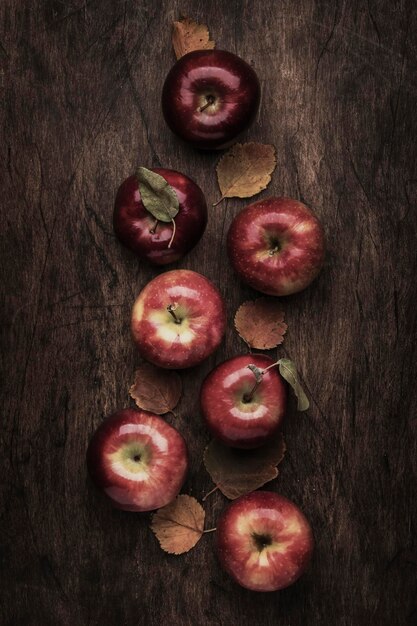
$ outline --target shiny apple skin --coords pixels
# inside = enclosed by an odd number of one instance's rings
[[[160,222],[154,230],[155,219],[146,209],[142,203],[137,179],[134,175],[126,179],[119,188],[116,197],[113,218],[114,231],[121,243],[141,257],[156,265],[164,265],[176,262],[180,259],[196,245],[204,233],[207,223],[207,205],[203,192],[197,184],[185,175],[176,171],[162,168],[153,168],[152,171],[162,176],[171,186],[177,194],[179,202],[179,212],[175,218],[176,232],[170,248],[168,247],[173,231],[173,224]]]
[[[244,283],[263,293],[274,296],[286,296],[303,290],[315,279],[323,265],[325,253],[324,233],[321,224],[308,207],[298,201],[288,198],[270,197],[247,206],[234,218],[228,231],[227,248],[230,261],[235,271]],[[273,252],[276,246],[280,249]]]
[[[249,449],[261,446],[281,428],[286,406],[286,387],[277,369],[273,368],[265,373],[250,402],[245,402],[244,398],[252,389],[256,381],[253,372],[247,367],[250,363],[264,370],[274,362],[270,357],[257,354],[248,354],[232,358],[220,364],[206,377],[201,388],[200,399],[201,408],[205,422],[214,437],[231,447]]]
[[[307,519],[296,505],[286,498],[276,493],[264,491],[255,491],[236,500],[226,508],[217,524],[216,541],[217,554],[221,565],[236,582],[247,589],[264,592],[280,590],[293,584],[302,574],[308,565],[314,546],[313,534]],[[261,549],[253,535],[269,537],[272,543]]]
[[[141,512],[153,510],[165,506],[177,496],[184,482],[188,468],[188,454],[185,441],[178,431],[161,418],[149,412],[130,409],[123,409],[108,417],[98,428],[91,439],[87,452],[87,465],[89,473],[94,483],[111,501],[114,507],[128,511]],[[133,457],[141,452],[143,461],[135,461]]]
[[[183,369],[199,364],[217,349],[224,335],[226,323],[225,305],[217,288],[204,275],[188,270],[173,270],[164,273],[149,282],[141,292],[135,302],[132,310],[131,327],[134,341],[142,357],[158,366],[169,369]],[[166,308],[173,304],[177,304],[176,315],[182,320],[178,325]]]
[[[235,54],[220,50],[200,50],[191,52],[179,59],[171,69],[164,83],[162,94],[162,108],[164,117],[171,130],[180,137],[200,149],[219,149],[227,146],[242,132],[250,126],[256,116],[260,101],[260,85],[257,75],[251,66]],[[206,96],[214,96],[216,101],[201,112],[201,107],[207,102]]]

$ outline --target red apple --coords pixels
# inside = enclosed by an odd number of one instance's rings
[[[286,404],[286,388],[278,371],[273,367],[263,374],[261,381],[257,384],[255,376],[248,365],[253,364],[262,371],[275,363],[270,357],[258,354],[248,354],[229,359],[219,365],[207,376],[201,388],[200,401],[205,422],[214,436],[229,446],[240,448],[254,448],[263,444],[280,428],[284,415]]]
[[[197,365],[215,351],[219,345],[225,332],[226,319],[224,302],[216,287],[206,278],[199,273],[188,270],[173,270],[160,275],[147,284],[136,299],[133,307],[131,323],[133,338],[140,353],[145,359],[158,366],[170,369],[181,369]]]
[[[260,103],[260,85],[256,73],[249,64],[235,54],[220,50],[199,50],[188,53],[177,61],[170,71],[164,83],[162,95],[162,106],[163,114],[168,125],[173,132],[186,141],[201,149],[219,149],[227,146],[244,130],[252,123],[255,118]]]
[[[281,296],[292,294],[303,290],[314,280],[323,265],[325,250],[323,230],[320,223],[307,206],[300,202],[292,199],[271,197],[254,203],[243,209],[233,220],[228,232],[227,247],[230,260],[235,271],[242,280],[253,288],[268,295]]]
[[[145,207],[142,201],[136,176],[131,176],[124,181],[119,188],[116,196],[113,219],[114,230],[119,240],[141,258],[145,259],[156,265],[164,265],[178,261],[198,243],[205,230],[207,222],[207,207],[204,195],[199,186],[184,174],[172,170],[160,168],[155,168],[150,171],[157,173],[165,179],[177,195],[179,203],[179,210],[175,218],[176,231],[173,237],[173,223],[156,222],[153,216]]]
[[[220,562],[223,567],[235,581],[245,588],[256,591],[275,591],[293,584],[305,570],[312,554],[314,543],[312,531],[308,522],[298,507],[288,499],[273,492],[255,491],[234,501],[223,513],[217,525],[217,551]]]
[[[95,432],[90,442],[87,453],[87,463],[89,472],[94,483],[101,489],[117,508],[129,511],[143,512],[152,510],[165,506],[177,496],[185,479],[188,466],[188,456],[185,441],[178,431],[161,418],[149,412],[125,409],[115,413],[104,421]]]

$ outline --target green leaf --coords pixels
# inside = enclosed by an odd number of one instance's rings
[[[171,222],[177,214],[179,210],[179,201],[176,193],[173,189],[162,176],[143,167],[139,167],[136,174],[138,182],[141,199],[145,207],[158,221],[165,222]]]
[[[309,407],[309,401],[299,381],[298,376],[297,370],[295,364],[289,359],[281,359],[278,361],[279,367],[279,371],[282,377],[289,383],[293,390],[296,396],[298,401],[297,408],[300,411],[306,411]]]
[[[247,367],[254,373],[255,377],[257,383],[261,381],[263,376],[263,370],[262,370],[255,365],[251,364],[250,363]]]

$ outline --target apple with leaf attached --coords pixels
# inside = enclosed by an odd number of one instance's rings
[[[207,377],[203,383],[200,394],[200,402],[204,419],[213,436],[232,447],[253,448],[261,445],[280,428],[285,413],[286,401],[286,388],[279,374],[274,368],[268,369],[273,363],[269,356],[248,354],[232,358],[217,366]],[[258,382],[252,368],[257,372],[263,371],[262,384]]]
[[[246,354],[229,359],[218,366],[209,374],[203,383],[200,395],[200,402],[204,419],[213,436],[229,446],[239,448],[255,448],[264,444],[281,428],[286,408],[286,399],[287,395],[284,379],[292,386],[298,398],[298,410],[306,410],[310,404],[301,387],[295,366],[289,359],[280,359],[275,362],[268,356],[257,354]]]
[[[204,195],[199,186],[187,176],[174,170],[160,168],[148,169],[140,166],[134,175],[126,179],[119,188],[116,197],[113,218],[114,231],[121,242],[140,257],[156,265],[165,265],[178,261],[198,243],[204,233],[207,222],[207,207]]]

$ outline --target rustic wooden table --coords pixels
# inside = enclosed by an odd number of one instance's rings
[[[417,42],[417,12],[414,0],[193,1],[3,0],[0,6],[2,247],[1,271],[5,305],[1,443],[1,623],[17,625],[268,625],[283,626],[404,625],[417,623],[416,487],[416,340]],[[210,203],[218,197],[214,168],[219,155],[194,151],[172,136],[163,122],[159,102],[163,79],[174,60],[170,40],[171,21],[182,12],[208,24],[219,47],[236,52],[252,63],[262,80],[263,95],[260,116],[245,138],[275,144],[279,163],[267,193],[297,197],[313,207],[325,225],[329,253],[323,273],[311,288],[282,302],[289,327],[284,352],[298,363],[312,403],[308,414],[298,414],[292,401],[284,430],[288,451],[278,479],[268,487],[296,500],[311,520],[316,538],[315,555],[307,574],[294,586],[280,593],[254,594],[237,587],[218,567],[213,550],[213,534],[206,535],[195,549],[180,558],[163,554],[148,527],[149,517],[113,511],[88,482],[84,455],[90,436],[106,414],[131,403],[127,393],[138,358],[129,335],[130,308],[137,293],[158,271],[143,264],[118,244],[112,230],[112,206],[116,187],[138,164],[167,166],[188,173],[201,185]],[[229,329],[221,349],[202,366],[182,374],[185,391],[176,419],[168,417],[185,434],[191,451],[191,474],[183,490],[199,498],[213,486],[202,464],[202,452],[209,438],[200,420],[198,393],[203,376],[218,362],[245,349],[231,324],[237,306],[256,294],[236,281],[224,255],[228,224],[246,201],[230,200],[211,210],[206,237],[179,266],[198,270],[214,281],[227,298]],[[207,524],[213,526],[226,501],[218,491],[206,501]]]

